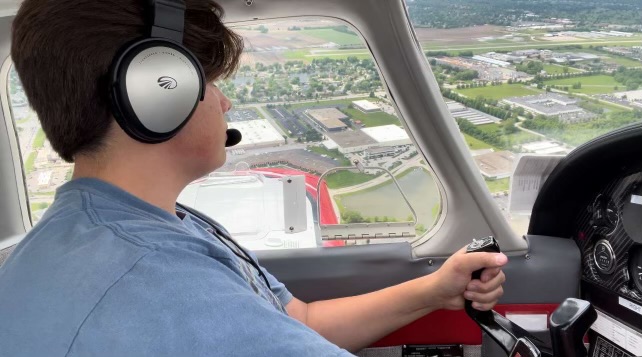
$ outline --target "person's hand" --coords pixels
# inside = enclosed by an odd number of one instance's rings
[[[500,268],[508,262],[508,257],[501,253],[486,253],[482,252],[466,253],[466,248],[464,247],[449,258],[437,272],[433,273],[437,278],[438,291],[436,293],[440,308],[451,310],[463,309],[465,299],[473,301],[473,308],[484,311],[491,310],[503,294],[502,285],[506,278]],[[471,280],[472,272],[484,268],[480,279]]]

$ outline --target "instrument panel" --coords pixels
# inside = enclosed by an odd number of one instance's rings
[[[575,226],[576,230],[573,237],[581,250],[583,265],[583,278],[623,297],[642,303],[642,173],[638,173],[613,180],[588,202],[584,211],[580,213]]]

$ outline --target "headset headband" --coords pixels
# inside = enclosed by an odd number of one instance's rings
[[[149,22],[151,25],[149,36],[152,37],[167,38],[179,43],[183,43],[184,23],[184,18],[186,7],[184,1],[180,0],[149,0]]]

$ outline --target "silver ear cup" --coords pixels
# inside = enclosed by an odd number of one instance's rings
[[[194,66],[184,54],[172,48],[157,46],[144,49],[133,58],[126,71],[126,90],[133,110],[142,125],[149,130],[158,133],[168,133],[180,126],[191,114],[200,98],[200,87],[202,82]]]

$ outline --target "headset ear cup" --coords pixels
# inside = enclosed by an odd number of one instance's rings
[[[178,43],[168,40],[156,38],[146,38],[129,44],[123,47],[116,56],[110,69],[109,95],[113,115],[120,127],[133,139],[147,143],[159,143],[173,138],[187,122],[204,96],[204,75],[201,65],[191,52]]]

